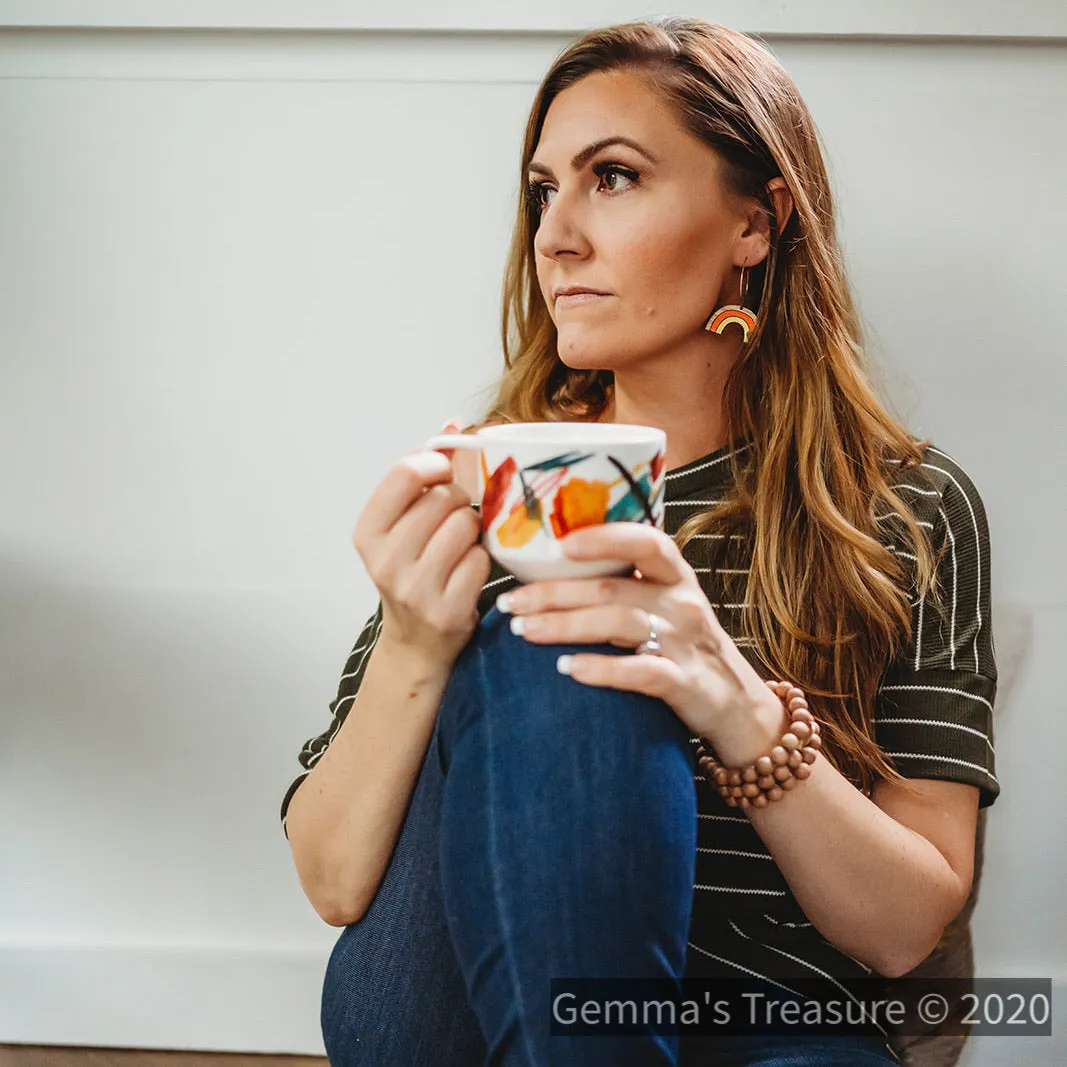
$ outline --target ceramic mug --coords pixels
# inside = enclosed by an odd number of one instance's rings
[[[632,574],[632,564],[616,560],[570,560],[564,556],[558,541],[577,528],[619,521],[646,523],[663,529],[666,432],[646,425],[568,421],[510,423],[481,428],[472,434],[438,434],[427,440],[422,449],[474,449],[480,452],[482,543],[491,557],[523,583],[552,579]]]

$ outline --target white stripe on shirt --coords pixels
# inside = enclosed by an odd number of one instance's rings
[[[915,753],[887,752],[886,754],[895,759],[922,759],[933,760],[966,767],[979,771],[987,776],[990,780],[999,785],[998,779],[985,767],[972,762],[952,757],[922,753]]]
[[[982,625],[981,602],[981,571],[982,567],[981,546],[981,538],[974,509],[967,494],[956,478],[948,471],[941,467],[923,462],[922,466],[939,472],[950,478],[962,495],[971,515],[976,541],[976,556],[977,564],[975,569],[977,580],[977,604],[976,608],[978,623],[975,633],[974,640],[975,673],[979,673],[978,637]]]
[[[982,703],[993,713],[993,707],[989,700],[979,695],[969,693],[963,690],[950,687],[930,685],[904,684],[891,684],[879,687],[878,692],[899,690],[908,691],[918,691],[916,690],[939,692],[955,695],[963,696]]]

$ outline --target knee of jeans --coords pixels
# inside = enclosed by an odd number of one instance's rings
[[[493,606],[484,616],[454,668],[453,683],[459,696],[470,686],[477,697],[467,713],[511,717],[521,710],[525,734],[535,737],[540,733],[553,739],[586,726],[609,736],[614,732],[660,737],[689,746],[689,730],[664,701],[634,690],[613,686],[593,686],[559,673],[556,665],[559,655],[588,653],[618,657],[632,656],[634,651],[606,643],[562,644],[547,645],[530,642],[510,631],[510,616],[500,612]]]

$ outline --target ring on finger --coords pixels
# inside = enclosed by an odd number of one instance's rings
[[[659,634],[664,629],[663,620],[657,615],[648,611],[648,637],[639,644],[635,650],[636,654],[663,655],[662,648],[659,638]]]

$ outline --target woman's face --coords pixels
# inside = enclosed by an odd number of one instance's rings
[[[707,344],[712,337],[701,329],[716,306],[738,299],[735,265],[742,265],[749,239],[741,240],[748,224],[739,204],[722,187],[717,154],[682,128],[656,93],[638,75],[597,72],[564,90],[551,103],[528,171],[535,201],[542,204],[534,241],[536,270],[540,288],[558,332],[558,357],[575,369],[617,369],[669,353],[682,344]],[[555,289],[570,286],[586,286],[609,293],[583,302],[555,301]],[[594,143],[615,137],[629,138],[634,144],[610,143],[589,153]]]

